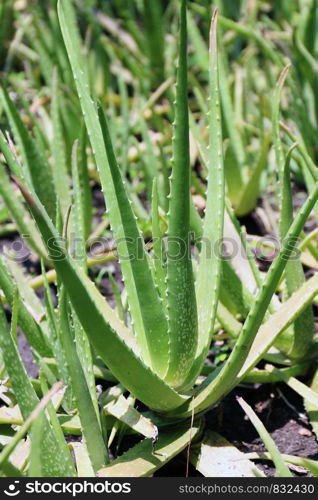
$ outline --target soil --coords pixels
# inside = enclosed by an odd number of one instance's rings
[[[236,400],[236,396],[241,396],[251,405],[265,425],[282,453],[306,457],[318,460],[318,443],[306,416],[302,399],[285,385],[281,384],[238,387],[233,391],[219,404],[214,407],[206,416],[206,427],[221,434],[243,452],[265,451],[264,445],[250,422]],[[184,477],[186,473],[186,456],[181,454],[155,474],[159,476],[179,476]],[[19,333],[19,348],[29,376],[36,377],[38,368],[34,362],[30,348],[24,335]],[[254,234],[264,234],[264,229],[259,220],[258,215],[254,213],[249,217],[245,217],[241,222]],[[106,273],[101,278],[99,286],[100,290],[110,303],[114,305],[113,293]],[[39,262],[31,257],[23,260],[24,269],[31,275],[40,272]],[[104,212],[103,201],[97,189],[94,193],[95,220],[100,219]],[[114,261],[106,265],[113,275],[120,289],[122,288],[120,268]],[[257,461],[257,466],[268,476],[272,476],[276,473],[270,461]],[[119,455],[136,442],[135,438],[125,437],[117,451]],[[4,246],[10,246],[21,239],[17,234],[11,238],[0,240],[0,253]],[[94,267],[91,277],[96,277],[105,265]],[[190,464],[189,471],[189,476],[201,476]],[[296,467],[293,474],[304,476],[309,474]],[[71,440],[78,439],[72,435]],[[115,449],[111,451],[115,454]]]

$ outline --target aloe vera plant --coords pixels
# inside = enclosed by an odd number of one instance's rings
[[[318,291],[318,282],[315,276],[306,282],[301,274],[301,262],[291,260],[304,226],[318,199],[318,185],[314,181],[307,199],[294,218],[291,213],[289,166],[293,148],[288,151],[285,162],[279,131],[279,84],[273,111],[274,144],[279,168],[279,180],[284,196],[281,206],[281,247],[267,274],[262,277],[252,257],[249,245],[227,198],[230,193],[224,149],[222,117],[230,128],[232,112],[223,89],[224,69],[218,52],[217,9],[213,12],[210,28],[208,60],[208,102],[204,104],[209,120],[207,144],[200,140],[196,119],[189,108],[188,75],[187,1],[180,1],[178,52],[173,129],[171,173],[167,187],[168,160],[154,153],[146,121],[139,122],[147,147],[146,157],[155,163],[145,169],[146,191],[152,193],[151,229],[137,219],[136,210],[140,205],[132,188],[126,148],[119,157],[113,140],[117,138],[116,121],[95,96],[72,2],[59,0],[57,11],[60,33],[66,49],[59,49],[61,67],[45,67],[47,82],[53,77],[51,110],[52,142],[46,144],[52,154],[52,166],[45,156],[45,141],[38,130],[34,138],[24,123],[5,86],[0,95],[20,156],[16,155],[4,134],[0,134],[0,146],[12,179],[0,164],[0,193],[17,228],[23,234],[29,225],[29,244],[42,260],[42,275],[29,282],[17,265],[4,256],[0,258],[0,281],[3,303],[7,302],[12,311],[11,332],[1,307],[0,344],[4,366],[12,385],[9,421],[22,427],[0,455],[0,469],[7,475],[20,474],[98,476],[148,476],[203,436],[201,456],[191,455],[190,460],[207,474],[202,457],[213,452],[213,439],[203,434],[205,413],[241,382],[284,381],[314,407],[318,402],[314,389],[302,385],[295,377],[306,372],[316,351],[310,306]],[[91,234],[90,175],[100,182],[116,251],[110,258],[118,258],[124,282],[122,294],[112,278],[116,310],[107,302],[89,276],[88,269],[99,261],[86,256],[87,236]],[[63,141],[63,95],[60,81],[67,82],[71,71],[74,108],[84,121],[70,157],[68,144]],[[195,138],[206,174],[204,182],[196,180],[196,187],[201,190],[205,205],[203,218],[196,209],[191,195],[192,156],[190,131]],[[205,364],[215,332],[222,326],[234,346],[222,364],[211,369]],[[17,325],[21,327],[27,338],[40,371],[39,380],[29,381],[16,345]],[[223,254],[223,237],[228,229],[250,259],[244,266],[245,276],[239,277],[237,258],[228,263]],[[128,430],[146,438],[112,462],[107,452],[116,434],[120,437]],[[238,203],[244,213],[254,186],[258,185],[269,147],[269,137],[266,132],[257,166]],[[9,457],[30,427],[29,465],[18,468]],[[289,475],[286,465],[251,411],[245,408],[269,444],[268,448],[281,475]],[[237,165],[245,166],[244,145],[236,131],[230,130]],[[128,117],[130,104],[124,80],[120,80],[121,111]],[[157,61],[150,46],[150,63],[156,71],[151,86],[163,76],[163,61]],[[113,383],[97,398],[95,376]],[[60,378],[68,386],[59,397],[50,390]],[[66,444],[64,434],[81,434],[84,442]],[[81,237],[74,253],[69,236],[73,230]],[[281,303],[276,294],[283,282],[289,292]],[[44,285],[44,304],[35,296],[34,287]],[[41,449],[41,461],[36,454],[39,433],[46,436]],[[153,239],[150,252],[142,236],[150,230]],[[117,37],[118,29],[99,14],[99,18]],[[130,129],[126,125],[117,135],[127,141]],[[50,285],[54,281],[57,288],[56,304],[52,299]],[[255,367],[262,358],[272,364],[261,370]],[[140,412],[134,407],[137,399],[150,410]],[[163,42],[162,32],[158,29],[150,40]],[[199,44],[193,21],[190,16],[190,32]],[[305,330],[306,344],[301,349],[301,325]],[[291,284],[293,269],[298,269],[300,278]],[[247,464],[248,475],[256,474],[255,468]],[[276,363],[288,363],[286,368],[274,367]],[[22,197],[32,215],[26,215]],[[285,333],[288,345],[279,342]],[[125,42],[138,51],[130,38]],[[95,163],[97,171],[87,165],[90,161]],[[36,183],[39,174],[45,182]],[[18,188],[22,196],[14,199]],[[56,459],[63,456],[63,465]]]

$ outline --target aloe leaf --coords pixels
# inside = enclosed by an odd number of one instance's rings
[[[11,440],[0,453],[0,468],[2,469],[5,464],[16,447],[27,433],[31,426],[33,422],[37,419],[40,414],[50,401],[54,394],[62,387],[62,383],[58,382],[51,389],[41,400],[26,420],[20,427],[15,434]],[[39,456],[39,447],[36,452]]]
[[[72,389],[71,380],[66,360],[66,354],[62,346],[62,337],[58,327],[58,320],[53,303],[51,292],[45,273],[45,269],[42,262],[42,273],[44,281],[44,292],[46,311],[46,316],[50,339],[54,357],[55,358],[58,370],[58,378],[62,379],[67,387],[65,398],[66,402],[66,410],[70,411],[73,409],[72,400]]]
[[[80,162],[84,160],[78,157],[78,144],[76,141],[73,146],[72,157],[73,196],[74,200],[74,211],[73,226],[76,237],[76,244],[75,249],[72,249],[75,255],[76,260],[85,272],[87,272],[86,243],[86,236],[88,227],[89,227],[85,212],[86,205],[85,194],[86,190],[82,188],[82,178],[83,171],[81,171]],[[74,331],[77,353],[82,366],[91,397],[97,416],[99,412],[96,394],[95,379],[93,371],[93,360],[88,338],[74,310],[72,312],[72,325],[69,325]]]
[[[20,233],[24,238],[30,247],[40,256],[45,257],[45,252],[37,231],[33,221],[28,217],[22,204],[18,198],[10,182],[2,164],[0,164],[0,193]],[[0,130],[0,147],[9,164],[8,157],[9,149]],[[5,144],[7,149],[3,148]]]
[[[88,169],[88,164],[86,150],[86,146],[87,142],[86,137],[86,130],[84,124],[80,134],[79,140],[78,153],[78,173],[79,181],[82,204],[82,208],[84,220],[85,228],[85,240],[89,235],[91,230],[92,218],[92,195],[91,191],[89,174]]]
[[[72,168],[73,190],[73,210],[74,220],[72,225],[76,236],[75,241],[75,248],[72,248],[71,250],[75,258],[80,264],[83,269],[87,271],[86,248],[86,231],[85,216],[84,212],[85,206],[81,187],[78,154],[78,142],[75,142],[73,146],[72,155]]]
[[[14,392],[24,419],[27,419],[39,402],[38,398],[28,377],[16,346],[13,341],[7,326],[5,313],[1,304],[0,308],[1,324],[0,339],[0,346],[2,350],[6,368],[10,378]],[[58,476],[62,477],[69,476],[73,476],[74,472],[70,455],[63,454],[60,449],[53,433],[47,420],[46,419],[41,449],[43,474],[47,476]]]
[[[275,148],[278,169],[279,189],[280,215],[279,226],[280,238],[284,239],[293,219],[292,195],[290,181],[289,164],[291,149],[285,160],[279,132],[279,107],[282,89],[289,70],[290,65],[287,65],[281,74],[275,90],[274,97],[272,117],[273,125],[273,140]],[[314,318],[311,306],[296,319],[294,326],[294,333],[293,344],[290,349],[289,356],[300,358],[306,354],[310,346],[313,337],[314,327]],[[285,277],[287,292],[289,296],[300,287],[305,280],[304,272],[299,258],[293,258],[287,263],[285,271]]]
[[[139,120],[140,124],[143,141],[146,147],[144,153],[142,157],[142,162],[144,167],[144,171],[146,187],[148,197],[151,198],[152,188],[153,179],[156,178],[158,170],[158,160],[156,156],[154,151],[154,147],[150,137],[148,127],[142,115]]]
[[[230,142],[230,148],[231,154],[226,155],[225,174],[229,196],[233,202],[238,203],[240,194],[244,188],[244,166],[246,162],[244,145],[239,132],[235,124],[233,105],[224,63],[226,55],[222,43],[221,37],[219,37],[221,57],[219,63],[220,96],[222,107],[222,111],[227,132]],[[191,14],[189,17],[189,32],[194,46],[196,59],[200,64],[202,71],[207,71],[210,66],[209,61],[209,54],[203,39]],[[201,110],[204,112],[204,108]]]
[[[318,410],[318,396],[317,392],[316,392],[306,385],[298,380],[294,377],[280,371],[280,372],[274,367],[272,368],[268,368],[268,371],[271,373],[277,374],[280,378],[283,381],[291,388],[311,404],[315,406],[316,410]]]
[[[242,190],[242,192],[239,198],[239,201],[235,209],[235,213],[239,216],[243,216],[247,214],[253,210],[256,206],[260,191],[260,183],[261,175],[265,168],[267,160],[267,156],[269,148],[270,142],[270,138],[269,134],[265,136],[262,144],[260,153],[255,167],[252,172],[250,177],[247,181]]]
[[[118,285],[115,280],[111,272],[108,272],[108,277],[112,290],[115,299],[116,307],[116,311],[118,315],[118,316],[126,325],[125,318],[125,309],[120,291]]]
[[[103,469],[98,472],[98,477],[145,477],[149,476],[161,467],[167,463],[175,456],[185,449],[191,439],[194,439],[200,431],[200,423],[195,421],[192,427],[181,425],[176,428],[160,432],[159,438],[154,451],[150,440],[146,439],[136,445]]]
[[[120,136],[120,140],[122,145],[121,150],[120,162],[121,170],[124,173],[127,169],[128,160],[129,140],[130,125],[129,106],[129,102],[128,95],[127,86],[123,78],[119,74],[118,81],[119,90],[120,98],[120,111],[121,119]]]
[[[151,407],[163,411],[167,411],[180,405],[184,402],[185,398],[177,393],[156,375],[141,359],[135,338],[119,319],[84,272],[68,256],[54,227],[39,201],[34,200],[24,187],[20,186],[41,232],[44,240],[49,246],[49,250],[56,269],[70,297],[73,306],[93,346],[117,379],[136,397]],[[54,240],[54,249],[51,245]]]
[[[180,19],[180,39],[176,94],[174,139],[173,146],[173,164],[171,180],[168,227],[167,269],[167,306],[169,330],[169,368],[166,378],[167,382],[176,387],[182,386],[193,362],[197,346],[197,313],[195,291],[191,255],[190,228],[190,173],[188,109],[187,94],[187,37],[186,14],[186,2],[182,0],[181,4]]]
[[[221,58],[220,59],[219,76],[220,82],[220,96],[222,104],[222,110],[227,131],[229,138],[229,147],[224,158],[226,183],[228,191],[228,195],[235,206],[236,207],[240,202],[240,196],[244,188],[245,183],[244,168],[246,162],[244,145],[239,132],[236,126],[235,121],[232,101],[228,84],[228,80],[225,69],[224,58],[224,50]]]
[[[150,439],[155,440],[158,434],[158,429],[150,420],[146,418],[133,407],[129,402],[123,395],[119,395],[119,397],[115,399],[115,398],[103,406],[103,410],[106,414],[110,414],[137,432]]]
[[[244,383],[269,383],[273,384],[281,381],[283,377],[282,378],[281,372],[285,376],[298,376],[303,374],[307,372],[308,366],[308,362],[304,362],[293,366],[279,369],[274,373],[272,370],[273,365],[265,365],[265,370],[261,369],[255,368],[250,371],[244,378]]]
[[[283,460],[288,463],[297,466],[303,467],[307,469],[312,473],[314,477],[318,477],[318,461],[310,459],[306,457],[302,457],[284,454],[281,454]],[[271,454],[264,452],[252,452],[250,453],[246,453],[245,456],[247,459],[254,460],[272,460]]]
[[[30,433],[31,441],[31,448],[29,458],[29,462],[28,473],[29,477],[43,477],[42,467],[41,454],[39,454],[39,449],[41,449],[41,443],[43,438],[43,434],[45,426],[45,422],[43,414],[40,413],[33,423],[31,429]]]
[[[267,39],[255,30],[250,27],[234,21],[230,19],[220,15],[220,25],[241,35],[256,42],[263,52],[266,57],[279,67],[282,67],[283,63],[283,58],[282,54],[273,47]]]
[[[129,298],[130,310],[134,326],[143,357],[154,369],[160,376],[166,372],[168,360],[168,343],[166,319],[151,274],[146,253],[138,229],[124,186],[116,160],[114,155],[106,120],[102,111],[98,114],[89,92],[84,63],[80,57],[79,36],[76,28],[75,16],[69,1],[59,0],[58,9],[61,28],[71,65],[85,121],[106,200],[111,224],[114,230],[115,236],[121,250],[121,266]]]
[[[53,396],[47,406],[47,413],[51,426],[60,449],[60,452],[66,455],[70,454],[68,444],[65,440],[63,430],[58,418],[57,413],[60,407],[63,403],[64,397],[67,389],[65,386],[54,395]],[[51,391],[48,386],[46,376],[40,367],[39,374],[39,378],[41,390],[44,399]],[[56,387],[56,382],[53,382],[52,388]]]
[[[199,337],[195,363],[191,370],[192,377],[196,377],[197,373],[201,368],[209,348],[215,319],[220,286],[221,264],[222,260],[221,249],[221,242],[223,235],[224,205],[224,176],[221,119],[218,73],[217,38],[217,10],[215,10],[212,17],[210,32],[210,113],[209,136],[208,167],[208,178],[207,199],[201,244],[200,259],[196,282],[196,292],[198,308],[198,327]]]
[[[237,398],[239,403],[249,418],[263,441],[271,456],[276,468],[277,475],[280,477],[293,477],[285,463],[274,441],[269,434],[264,425],[251,407],[241,398]]]
[[[41,322],[45,323],[45,316],[46,318],[45,308],[38,297],[34,291],[29,285],[26,276],[25,276],[21,266],[14,260],[8,256],[3,255],[2,259],[8,270],[14,278],[19,290],[19,292],[26,306],[30,312],[37,323],[40,324]]]
[[[250,460],[246,459],[244,453],[230,443],[222,436],[216,432],[207,430],[199,447],[193,447],[190,456],[190,461],[198,471],[206,477],[248,477],[263,476],[262,472],[258,469],[255,466]]]
[[[20,148],[23,161],[23,167],[24,175],[29,184],[34,190],[43,204],[46,208],[52,220],[55,220],[56,210],[56,199],[51,168],[44,156],[40,154],[37,146],[22,120],[14,104],[11,100],[7,91],[4,86],[0,86],[0,98],[8,116],[16,140]]]
[[[42,325],[39,324],[29,310],[19,294],[18,300],[19,304],[18,309],[18,322],[32,347],[34,349],[42,356],[51,356],[51,348],[48,339],[42,329]],[[4,258],[0,255],[0,286],[11,308],[13,307],[14,299],[14,295],[17,284],[18,283],[13,281],[12,277],[8,271],[8,267]]]
[[[57,195],[62,218],[64,218],[71,203],[71,199],[69,187],[69,180],[67,170],[67,165],[65,147],[63,139],[63,133],[61,124],[60,107],[60,100],[59,77],[56,67],[53,72],[52,81],[52,103],[51,110],[53,134],[51,147],[53,159],[53,166],[52,166],[55,189]]]
[[[279,282],[288,260],[294,250],[299,235],[308,217],[318,198],[318,185],[313,194],[309,196],[295,218],[285,238],[282,243],[281,250],[272,264],[257,295],[233,350],[230,356],[226,362],[216,374],[212,378],[210,382],[204,385],[202,389],[199,388],[198,393],[182,407],[175,411],[180,414],[190,415],[193,407],[197,412],[203,411],[211,406],[232,389],[239,381],[238,374],[243,375],[244,371],[242,369],[250,353],[254,341],[270,302]],[[314,290],[309,290],[306,298],[311,300],[317,292],[314,285]],[[295,305],[296,308],[300,303],[308,305],[308,302],[302,302],[302,295],[298,296],[297,292],[293,295],[298,297],[298,301]],[[288,321],[284,321],[278,330],[280,331],[289,325]],[[302,286],[307,290],[306,283]],[[310,282],[309,288],[314,283]],[[249,364],[250,369],[254,366]]]
[[[99,421],[97,417],[95,409],[86,380],[84,372],[77,354],[75,345],[71,330],[69,326],[67,300],[67,295],[63,289],[60,293],[60,327],[62,331],[61,337],[63,344],[71,379],[80,419],[83,434],[92,465],[95,471],[102,467],[108,460],[107,452],[104,444]]]
[[[301,288],[296,292],[282,305],[280,309],[273,314],[260,328],[245,362],[238,375],[238,382],[249,373],[250,369],[256,365],[283,331],[290,325],[301,311],[312,302],[313,298],[317,295],[318,287],[318,280],[316,276],[314,276],[309,280],[303,284]]]
[[[295,317],[312,302],[313,298],[317,295],[318,287],[318,280],[316,276],[314,276],[309,280],[303,284],[301,288],[296,292],[282,305],[280,309],[273,314],[260,328],[245,362],[238,375],[238,381],[242,380],[249,372],[260,360],[283,331],[294,321]]]
[[[153,88],[157,88],[164,80],[165,59],[164,56],[164,38],[162,18],[162,7],[160,2],[154,2],[147,0],[143,0],[143,11],[145,27],[146,43],[146,49],[148,53],[151,79],[152,85]]]
[[[148,256],[145,252],[143,241],[136,224],[121,178],[111,145],[109,132],[104,113],[100,110],[99,116],[106,148],[108,155],[110,169],[118,199],[118,205],[121,212],[120,217],[120,224],[112,224],[116,240],[120,242],[121,249],[125,246],[122,257],[119,257],[129,300],[129,305],[134,327],[143,356],[146,360],[149,352],[151,366],[155,372],[164,376],[168,362],[168,347],[167,324],[162,302],[155,287],[148,261]],[[122,240],[119,239],[123,228]],[[112,210],[108,204],[110,214]],[[142,336],[138,333],[143,331]]]
[[[163,247],[163,242],[162,233],[160,227],[159,209],[158,198],[158,190],[157,179],[155,178],[153,182],[152,193],[152,232],[153,246],[154,266],[155,280],[159,290],[160,296],[162,297],[165,307],[166,305],[166,281],[165,265],[163,257],[164,248]]]
[[[318,437],[318,409],[316,405],[311,402],[307,399],[304,399],[304,403],[307,414],[312,427],[315,433],[316,437]],[[318,370],[316,370],[310,385],[311,390],[318,394]]]
[[[87,449],[84,443],[76,442],[72,442],[71,444],[75,459],[76,466],[77,472],[77,477],[95,477],[94,469],[92,467],[90,459],[88,454]]]
[[[71,326],[74,331],[77,353],[84,372],[86,381],[89,389],[91,398],[97,415],[99,411],[96,392],[96,387],[92,353],[90,344],[86,333],[81,324],[79,319],[74,310],[72,310],[72,324]]]

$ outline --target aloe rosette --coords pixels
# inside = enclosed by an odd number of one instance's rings
[[[173,152],[167,220],[167,246],[162,257],[163,240],[159,212],[158,179],[154,180],[152,194],[152,230],[155,241],[152,254],[146,248],[122,173],[113,148],[111,133],[104,111],[94,100],[72,5],[68,0],[58,0],[59,22],[92,152],[98,172],[107,209],[107,214],[116,243],[128,304],[129,321],[110,306],[88,276],[86,257],[79,263],[69,253],[66,240],[60,237],[61,218],[69,215],[68,207],[73,198],[64,186],[68,175],[65,157],[56,144],[53,153],[57,170],[51,172],[39,154],[13,107],[7,92],[3,90],[0,95],[18,139],[24,165],[22,174],[2,135],[0,141],[3,153],[36,223],[32,228],[32,247],[39,250],[43,261],[52,264],[56,271],[59,294],[58,321],[49,294],[48,284],[44,273],[46,314],[31,295],[45,326],[34,323],[34,317],[15,293],[14,283],[0,260],[0,284],[19,321],[25,325],[31,345],[36,345],[39,353],[49,355],[51,347],[70,387],[64,403],[71,406],[75,399],[90,462],[84,470],[103,475],[147,475],[184,448],[202,430],[200,416],[245,378],[265,376],[252,370],[286,329],[305,314],[318,289],[317,278],[300,283],[280,308],[268,316],[273,298],[306,221],[318,198],[317,184],[292,222],[287,206],[281,248],[264,280],[257,274],[258,290],[255,297],[247,293],[246,318],[242,327],[223,305],[227,290],[221,279],[222,274],[230,281],[234,271],[222,258],[222,241],[224,229],[225,197],[221,103],[217,41],[217,10],[213,12],[210,31],[209,56],[208,146],[203,154],[207,170],[205,217],[200,217],[191,201],[190,161],[187,65],[187,23],[186,0],[181,0],[178,65],[175,96]],[[119,384],[101,398],[106,413],[156,442],[159,426],[158,457],[154,465],[155,450],[147,439],[133,449],[129,458],[104,467],[109,461],[104,440],[103,416],[99,412],[94,384],[92,357],[89,344]],[[210,348],[216,320],[222,313],[231,324],[235,345],[227,360],[201,383],[198,379]],[[73,149],[72,172],[75,189],[72,223],[81,235],[87,234],[87,222],[83,207],[88,192],[81,193],[83,173],[75,144]],[[9,334],[5,329],[1,344],[6,359],[17,367],[20,378],[9,372],[18,391],[19,383],[27,378]],[[38,402],[33,387],[29,383],[18,399],[22,402],[23,416],[26,420]],[[58,75],[54,72],[52,118],[54,123],[53,132],[60,143]],[[149,407],[152,412],[150,420],[136,410],[123,395],[126,391]],[[60,448],[66,455],[69,475],[74,473],[70,459],[60,439],[60,431],[57,424],[52,439],[57,454]],[[20,202],[14,203],[7,195],[8,203],[19,226],[24,229],[25,223]],[[192,436],[188,425],[165,431],[164,425],[192,417]],[[36,182],[37,171],[50,171],[41,189]],[[280,182],[285,183],[283,159],[280,159]],[[277,101],[276,106],[276,146],[279,150]],[[197,252],[193,252],[192,231],[201,238],[196,239]],[[132,464],[138,454],[146,458],[143,464]],[[29,285],[20,278],[21,288],[30,295]],[[58,464],[53,461],[52,473],[59,472]],[[301,366],[296,365],[288,374],[293,376]],[[83,451],[74,445],[74,455],[79,456]],[[42,419],[42,430],[48,430],[48,422]],[[284,377],[280,374],[266,373],[268,377]],[[85,140],[79,147],[85,155]],[[56,211],[56,192],[60,200]],[[3,171],[3,180],[10,186]]]

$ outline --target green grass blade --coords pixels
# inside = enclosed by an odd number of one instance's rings
[[[176,95],[174,140],[173,147],[173,164],[171,180],[168,231],[167,268],[167,306],[169,329],[169,369],[165,380],[170,384],[177,387],[182,386],[192,365],[197,347],[197,313],[195,291],[191,255],[190,228],[190,169],[189,146],[189,126],[187,92],[187,38],[186,15],[186,1],[182,0],[180,18],[180,40]]]

